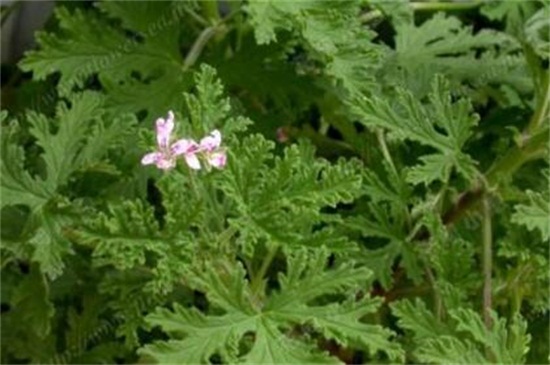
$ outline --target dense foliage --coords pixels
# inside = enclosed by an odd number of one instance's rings
[[[36,34],[38,47],[28,52],[17,66],[4,65],[1,158],[2,247],[2,363],[9,363],[331,363],[547,363],[549,359],[549,160],[548,156],[549,110],[550,3],[543,1],[467,1],[441,2],[300,0],[296,1],[253,0],[245,1],[59,2],[45,29]],[[159,169],[139,161],[156,146],[155,121],[172,110],[175,115],[174,138],[199,139],[217,129],[222,137],[220,151],[228,162],[194,169],[178,156],[176,168]]]

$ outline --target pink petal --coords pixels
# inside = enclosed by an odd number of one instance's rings
[[[162,157],[161,153],[157,152],[152,152],[145,155],[144,155],[141,161],[141,164],[144,165],[148,165],[154,163],[160,158]]]
[[[163,155],[161,158],[156,161],[156,164],[157,168],[164,170],[168,170],[174,168],[176,163],[174,159],[169,158],[165,158]]]
[[[188,166],[192,169],[198,170],[201,169],[200,161],[196,155],[197,154],[185,154],[184,157]]]
[[[174,156],[178,156],[178,155],[194,153],[199,150],[199,146],[196,141],[195,141],[191,139],[180,139],[171,145],[171,151]]]
[[[221,143],[221,133],[217,130],[213,130],[210,135],[201,139],[200,144],[201,149],[211,152],[212,151],[219,147]]]
[[[208,161],[211,166],[222,169],[225,165],[227,160],[227,156],[225,152],[221,151],[223,152],[217,152],[213,153],[208,157]]]
[[[157,140],[158,146],[164,148],[168,146],[169,144],[171,134],[174,128],[174,115],[172,111],[168,111],[168,117],[165,121],[163,118],[158,118],[156,121],[156,126]]]

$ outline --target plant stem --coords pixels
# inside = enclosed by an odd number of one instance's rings
[[[278,250],[279,246],[274,246],[269,249],[267,255],[265,256],[261,266],[259,270],[252,280],[251,285],[252,294],[256,295],[259,290],[261,286],[262,280],[266,273],[276,254]]]
[[[384,134],[383,130],[379,129],[376,132],[377,138],[381,148],[382,153],[384,157],[388,163],[397,178],[399,175],[390,154],[385,141]]]
[[[230,27],[224,25],[241,11],[234,11],[224,18],[220,19],[218,10],[217,9],[217,2],[207,1],[204,4],[204,10],[210,17],[210,21],[212,21],[213,25],[206,28],[199,34],[185,58],[183,66],[184,71],[194,65],[208,41],[216,35],[221,30],[226,30]]]
[[[220,18],[218,6],[218,1],[216,0],[208,0],[202,2],[202,7],[203,13],[206,19],[210,21],[212,24],[216,24],[219,22]]]
[[[485,325],[489,330],[492,326],[491,314],[492,302],[492,225],[490,204],[488,196],[483,198],[483,214],[482,233],[483,255],[483,316]]]
[[[545,148],[548,143],[548,130],[545,129],[534,135],[524,138],[521,145],[517,145],[511,148],[501,159],[497,160],[485,174],[487,182],[490,188],[496,187],[503,177],[506,178],[512,175],[525,163],[531,160],[545,156]]]
[[[471,2],[414,2],[410,4],[412,8],[416,11],[441,11],[464,10],[468,10],[476,8],[482,5],[484,1],[473,1]]]
[[[484,1],[475,1],[471,2],[412,2],[408,5],[415,11],[453,11],[468,10],[476,8],[482,5]],[[378,9],[374,9],[360,16],[360,20],[362,23],[366,23],[374,19],[382,17],[385,15],[382,11]]]
[[[540,97],[539,102],[539,106],[533,115],[526,129],[526,133],[530,134],[534,133],[542,124],[545,119],[547,119],[548,115],[550,100],[550,89],[549,72],[544,72],[542,76],[542,91],[543,93]]]
[[[210,26],[212,27],[205,28],[197,38],[188,53],[184,61],[183,69],[184,71],[188,69],[195,63],[202,51],[204,47],[207,43],[216,33],[219,29],[219,26]]]
[[[208,25],[208,22],[201,16],[195,12],[191,9],[186,7],[184,7],[184,11],[188,14],[199,23],[203,27]]]
[[[548,144],[548,129],[540,125],[535,134],[528,134],[519,145],[514,146],[501,158],[495,161],[485,174],[486,187],[477,186],[463,193],[456,204],[448,210],[443,216],[443,220],[444,224],[449,225],[458,220],[473,207],[476,206],[480,199],[484,197],[488,189],[493,189],[498,188],[499,183],[506,180],[511,176],[525,163],[534,159],[546,157],[546,148]],[[541,115],[539,111],[541,109],[547,108],[547,102],[543,102],[539,103],[539,108],[535,111],[535,115]],[[536,118],[531,120],[538,120]]]

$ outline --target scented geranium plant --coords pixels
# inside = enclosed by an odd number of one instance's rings
[[[7,363],[155,363],[168,364],[465,363],[547,363],[549,359],[549,166],[549,2],[251,0],[247,1],[198,1],[57,3],[48,27],[36,34],[37,46],[20,61],[13,80],[3,84],[2,137],[1,153],[2,281],[2,362]]]

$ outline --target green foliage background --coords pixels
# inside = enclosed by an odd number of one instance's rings
[[[550,4],[546,1],[458,1],[442,2],[301,0],[297,1],[253,0],[243,1],[57,2],[54,16],[36,37],[38,45],[7,73],[19,81],[3,84],[1,165],[2,363],[9,363],[388,363],[548,363],[549,355],[549,110]],[[167,173],[140,165],[140,158],[154,145],[153,122],[169,110],[176,112],[177,134],[197,139],[216,128],[221,131],[229,162],[223,170],[191,171],[182,163]]]

